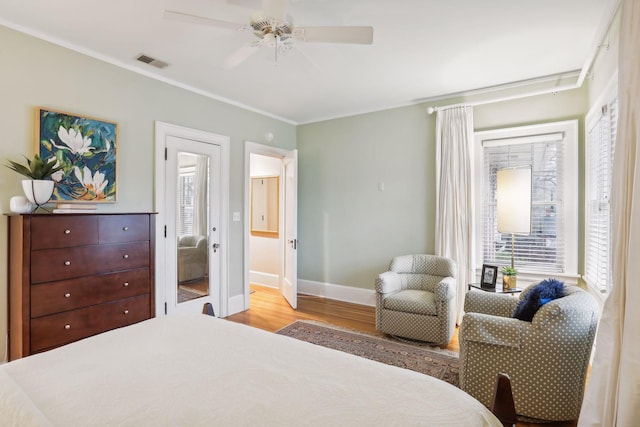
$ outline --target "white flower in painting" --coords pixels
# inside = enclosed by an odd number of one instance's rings
[[[71,128],[67,130],[62,126],[59,127],[58,136],[60,139],[67,147],[58,145],[52,140],[49,141],[57,148],[71,151],[74,154],[84,154],[96,148],[90,146],[92,141],[90,138],[82,136],[81,132]]]
[[[51,175],[51,177],[55,182],[59,182],[63,179],[64,174],[63,170],[59,170]],[[55,156],[52,156],[52,157],[48,159],[48,163],[53,163],[51,162],[55,161],[54,169],[60,166],[60,164],[58,160]]]
[[[91,170],[85,166],[81,172],[78,166],[74,166],[74,172],[76,176],[83,186],[95,194],[96,198],[97,197],[102,194],[108,183],[108,180],[105,180],[105,174],[97,170],[93,176]]]

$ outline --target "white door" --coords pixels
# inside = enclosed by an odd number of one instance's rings
[[[220,291],[221,279],[220,268],[221,204],[221,146],[202,142],[182,137],[167,135],[166,139],[165,200],[165,282],[166,310],[167,314],[178,312],[202,312],[203,304],[208,302],[212,304],[216,315],[220,316]]]
[[[284,210],[284,238],[283,277],[281,289],[281,293],[293,308],[297,308],[297,247],[298,243],[297,238],[297,150],[292,150],[283,158]]]

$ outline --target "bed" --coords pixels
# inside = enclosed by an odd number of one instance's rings
[[[428,376],[206,315],[171,315],[152,319],[85,339],[50,351],[0,365],[0,426],[212,426],[361,426],[365,425],[494,426],[502,426],[496,417],[480,403],[456,387]]]

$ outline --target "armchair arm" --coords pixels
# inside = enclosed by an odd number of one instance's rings
[[[208,244],[208,240],[206,236],[201,236],[198,240],[196,244],[196,246],[198,249],[205,250]]]
[[[466,313],[463,318],[459,333],[459,341],[469,341],[500,346],[520,348],[522,334],[526,333],[527,329],[531,323],[512,318],[494,316],[480,313]]]
[[[401,290],[401,280],[399,275],[395,272],[391,271],[388,271],[378,275],[376,279],[375,286],[375,291],[378,293],[385,294]]]
[[[512,316],[519,301],[519,300],[511,295],[505,294],[497,294],[472,289],[466,293],[464,307],[464,311],[468,313],[481,313],[508,318]]]
[[[437,300],[442,301],[447,301],[455,297],[456,293],[456,282],[455,278],[451,277],[445,277],[439,282],[435,286],[434,292]]]

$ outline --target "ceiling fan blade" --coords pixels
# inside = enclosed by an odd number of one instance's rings
[[[167,10],[162,10],[163,17],[167,19],[178,21],[203,25],[215,27],[235,30],[239,30],[244,28],[243,24],[234,23],[190,14],[175,11]]]
[[[360,44],[372,44],[373,40],[373,27],[369,26],[324,26],[320,27],[296,27],[294,31],[294,37],[301,41],[315,43],[337,43]]]
[[[262,11],[267,17],[272,18],[280,22],[285,22],[288,5],[288,0],[263,0],[262,7]]]
[[[232,69],[236,67],[246,60],[251,56],[257,52],[260,46],[260,42],[250,43],[252,44],[245,45],[239,49],[226,59],[224,65],[226,69]]]

